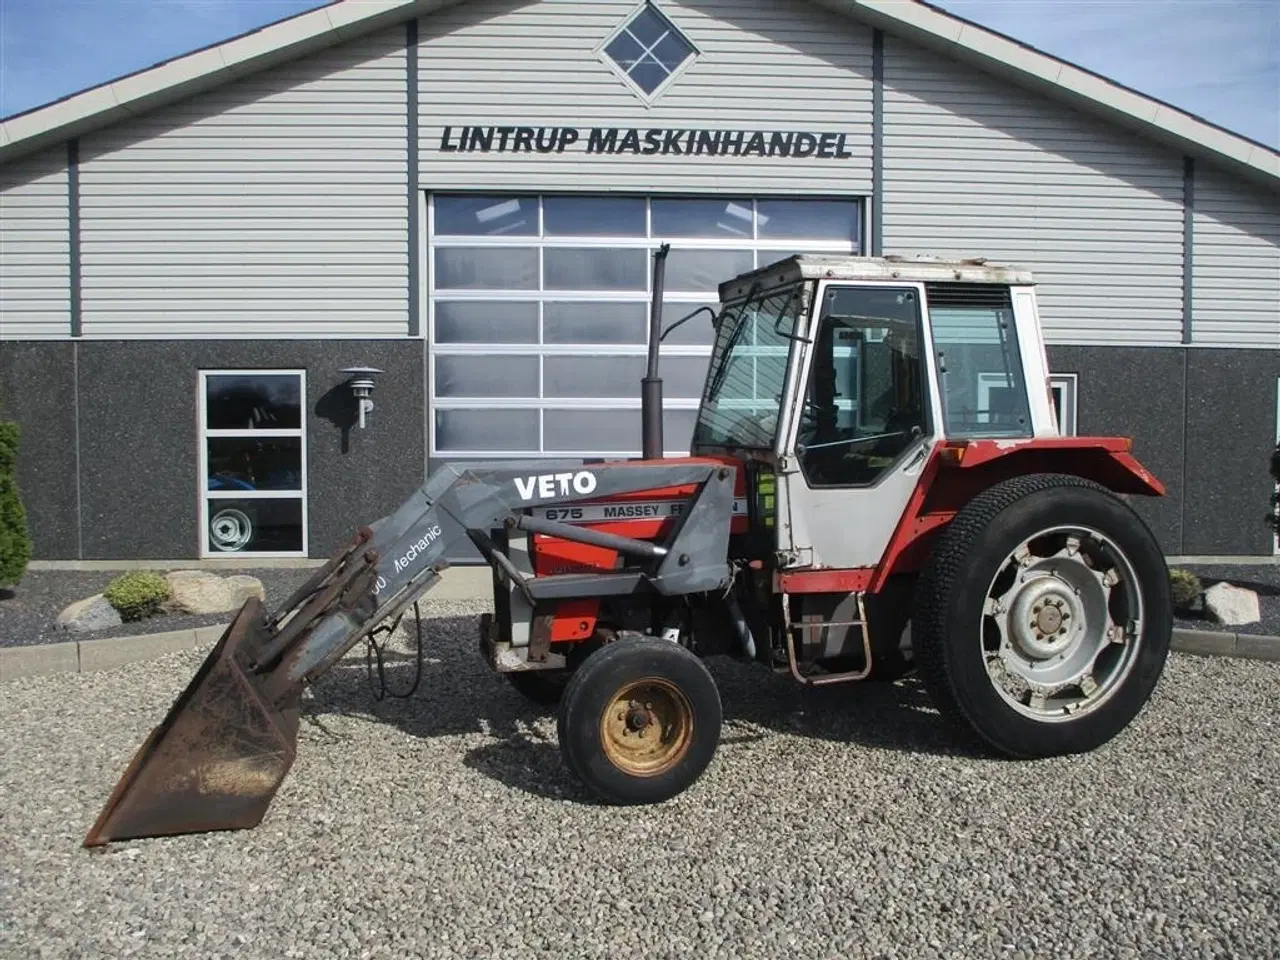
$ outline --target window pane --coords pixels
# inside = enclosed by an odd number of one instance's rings
[[[300,552],[303,548],[301,499],[288,498],[284,499],[253,499],[249,500],[211,499],[207,501],[208,518],[207,536],[209,550],[213,552],[254,553],[267,553]]]
[[[536,344],[538,340],[538,304],[534,302],[492,301],[437,301],[435,305],[435,340],[439,343],[519,343]]]
[[[653,45],[662,37],[669,32],[671,28],[665,18],[659,14],[653,8],[646,6],[628,24],[628,30],[642,43],[647,47]]]
[[[840,241],[852,243],[855,252],[860,250],[860,227],[861,205],[855,201],[802,200],[761,200],[758,205],[759,237],[763,240],[795,239]]]
[[[700,398],[710,357],[674,357],[662,355],[660,359],[659,374],[663,381],[663,393],[665,398],[696,399]],[[639,396],[639,388],[637,384],[635,396]]]
[[[544,306],[544,341],[549,344],[631,344],[642,345],[647,342],[647,307],[642,303],[590,302],[547,302]]]
[[[652,203],[652,234],[655,239],[664,240],[677,237],[706,238],[722,237],[749,240],[753,239],[752,203],[750,199],[707,200],[691,199],[655,199]]]
[[[945,390],[943,398],[947,434],[954,437],[975,436],[1029,436],[1031,432],[1029,400],[1021,368],[1021,361],[1011,305],[965,304],[947,300],[930,289],[930,318]]]
[[[538,253],[536,248],[474,247],[448,247],[435,250],[435,289],[537,290],[538,286]]]
[[[237,438],[215,437],[207,440],[208,477],[207,490],[301,490],[302,470],[301,437],[265,438]]]
[[[663,416],[664,426],[663,446],[666,450],[681,451],[690,451],[697,415],[697,410],[676,410],[666,409]]]
[[[538,202],[536,197],[501,197],[437,196],[434,203],[434,230],[436,235],[485,236],[511,235],[518,236],[537,236],[539,231]]]
[[[547,289],[584,291],[589,290],[625,290],[642,292],[647,289],[648,252],[642,249],[592,248],[559,248],[547,247],[544,252]]]
[[[553,357],[545,358],[545,396],[549,398],[632,398],[639,397],[646,364],[644,356],[624,357],[597,356]]]
[[[713,320],[719,309],[718,303],[709,301],[704,303],[678,302],[664,302],[662,324],[663,330],[668,330],[675,324],[696,311],[702,310],[670,331],[662,342],[664,346],[673,345],[711,345],[714,339],[714,332]]]
[[[641,89],[647,94],[651,94],[663,84],[669,75],[667,70],[650,55],[646,54],[629,72],[630,76]]]
[[[252,429],[276,430],[285,429],[299,429],[301,425],[301,378],[296,375],[265,375],[261,374],[225,375],[220,374],[207,376],[206,397],[207,408],[206,423],[209,429],[247,430]]]
[[[809,483],[827,485],[866,485],[877,481],[916,441],[927,425],[922,387],[918,326],[919,302],[914,290],[847,286],[829,292],[821,324],[814,343],[808,388],[797,434],[797,446],[804,445],[800,460]]]
[[[645,199],[639,198],[586,197],[547,197],[544,201],[544,223],[546,236],[606,236],[643,238],[646,234],[646,220]]]
[[[720,284],[752,269],[754,265],[754,254],[749,250],[680,250],[673,248],[668,258],[665,277],[665,290],[686,292],[717,291]]]
[[[538,411],[517,409],[457,410],[448,409],[435,411],[435,447],[438,452],[469,451],[485,452],[503,450],[537,452],[539,440]]]
[[[436,356],[434,394],[438,397],[517,397],[536,398],[538,394],[538,358],[534,356],[446,356]]]
[[[546,410],[544,418],[544,449],[550,453],[573,453],[588,456],[602,455],[608,452],[639,450],[641,445],[640,410],[587,411],[583,410]]]

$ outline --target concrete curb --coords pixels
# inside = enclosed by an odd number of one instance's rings
[[[173,652],[195,649],[215,642],[226,628],[226,623],[168,632],[0,648],[0,682],[23,677],[42,676],[66,673],[88,673],[151,659]]]
[[[150,634],[5,648],[0,648],[0,682],[25,677],[94,672],[152,659],[171,653],[201,648],[217,641],[228,624],[220,624],[197,628]],[[1280,637],[1208,630],[1174,629],[1171,650],[1199,656],[1240,658],[1280,663]],[[479,602],[482,598],[468,598]]]

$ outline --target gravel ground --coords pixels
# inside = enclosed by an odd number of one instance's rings
[[[1176,626],[1199,629],[1232,631],[1257,635],[1280,636],[1280,564],[1259,564],[1253,565],[1209,566],[1205,565],[1177,565],[1200,576],[1205,590],[1217,582],[1226,581],[1238,586],[1253,590],[1258,594],[1261,619],[1256,623],[1241,625],[1227,625],[1219,624],[1202,615],[1183,615],[1176,618]]]
[[[27,572],[16,591],[0,591],[0,647],[29,645],[161,632],[225,623],[230,619],[230,613],[195,616],[189,615],[168,615],[122,625],[113,629],[87,632],[69,632],[55,627],[57,615],[69,604],[101,592],[122,571],[94,571],[36,570]],[[246,574],[262,580],[269,606],[285,599],[314,572],[314,568],[251,568],[213,571],[223,575]]]
[[[11,681],[0,698],[6,741],[0,766],[0,956],[265,958],[500,957],[964,958],[1149,958],[1271,960],[1280,955],[1280,753],[1275,705],[1280,665],[1174,655],[1154,703],[1122,737],[1092,755],[1037,763],[1006,763],[983,756],[941,723],[915,683],[811,691],[740,665],[714,661],[728,718],[721,750],[702,781],[661,807],[617,809],[593,805],[560,764],[553,715],[528,704],[482,664],[474,645],[474,608],[436,603],[421,688],[410,700],[372,700],[359,648],[320,681],[301,730],[298,762],[257,830],[125,843],[95,855],[78,846],[138,745],[188,680],[202,657],[186,653],[105,673]],[[389,679],[399,689],[409,681],[402,663]]]

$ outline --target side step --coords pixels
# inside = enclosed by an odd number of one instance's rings
[[[787,669],[795,680],[805,686],[822,686],[863,680],[870,676],[874,667],[870,632],[863,592],[857,592],[855,596],[857,607],[857,620],[828,620],[806,619],[799,623],[792,623],[790,611],[789,595],[782,595],[782,604],[788,660]],[[796,637],[799,633],[825,629],[831,627],[849,628],[858,627],[862,638],[863,666],[861,670],[830,673],[806,674],[800,669],[796,648]]]

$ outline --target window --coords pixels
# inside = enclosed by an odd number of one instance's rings
[[[664,241],[672,244],[666,265],[663,329],[703,307],[717,308],[719,282],[800,251],[851,254],[861,253],[861,200],[553,195],[434,195],[429,201],[429,353],[431,393],[430,454],[434,458],[629,457],[641,453],[640,388],[646,361],[654,250]],[[715,333],[706,311],[673,330],[662,343],[660,373],[664,382],[665,447],[671,455],[688,452]]]
[[[200,426],[199,469],[203,487],[200,504],[201,556],[221,556],[231,553],[250,553],[256,556],[306,556],[307,549],[306,500],[305,373],[301,371],[214,370],[200,372],[198,405]]]
[[[1030,407],[1008,287],[940,283],[926,285],[930,318],[938,367],[946,435],[950,437],[1024,437],[1032,435]]]
[[[831,286],[824,295],[821,321],[814,345],[807,389],[797,436],[797,455],[810,486],[863,486],[875,483],[927,432],[928,423],[921,371],[919,298],[916,289],[860,286]]]
[[[692,61],[698,50],[656,6],[647,1],[631,14],[611,37],[606,40],[600,53],[605,62],[647,100],[653,99],[684,65]]]
[[[1064,436],[1075,436],[1077,431],[1077,388],[1078,376],[1074,374],[1050,374],[1050,390],[1058,426],[1059,433]]]

